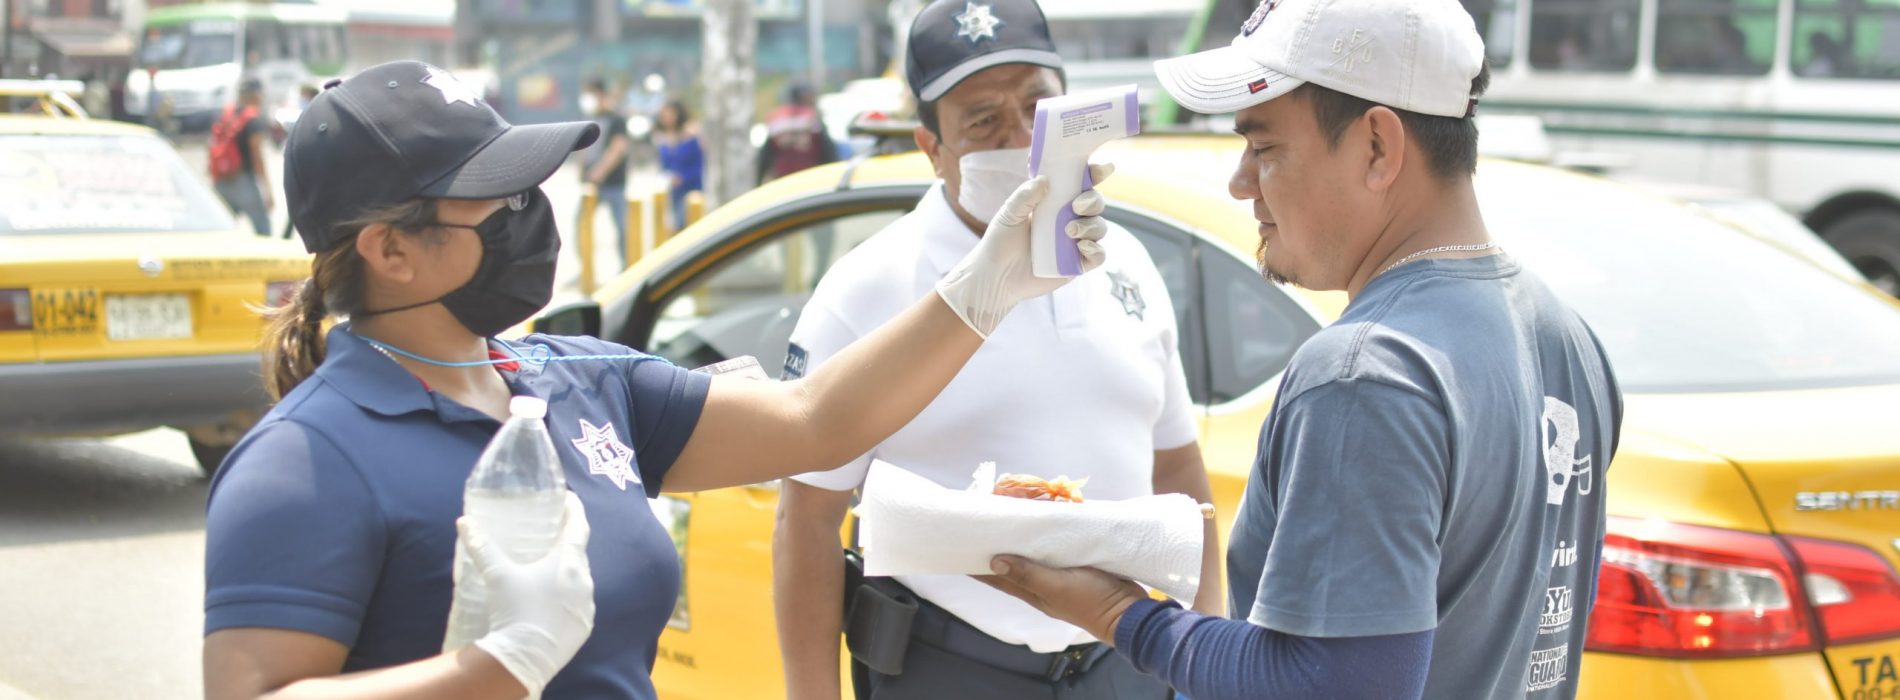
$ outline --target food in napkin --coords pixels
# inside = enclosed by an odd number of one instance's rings
[[[1193,600],[1199,585],[1204,519],[1202,508],[1190,497],[1178,494],[1153,495],[1118,501],[1056,502],[994,495],[993,466],[987,484],[980,469],[977,483],[964,490],[947,488],[927,478],[881,461],[872,461],[856,511],[867,576],[990,574],[990,559],[999,554],[1015,554],[1055,567],[1093,566],[1158,589],[1178,600]]]
[[[1032,475],[1006,474],[998,478],[990,492],[996,495],[1032,500],[1080,503],[1084,501],[1081,489],[1088,479],[1072,480],[1064,476],[1059,476],[1052,480],[1046,480]]]

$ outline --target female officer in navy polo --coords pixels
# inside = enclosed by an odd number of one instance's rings
[[[515,343],[492,338],[547,304],[560,241],[547,200],[537,188],[568,155],[599,137],[592,123],[511,126],[450,75],[419,62],[396,62],[371,68],[320,93],[299,120],[286,148],[285,187],[293,221],[314,258],[312,279],[287,306],[275,309],[266,349],[265,382],[280,402],[234,450],[212,485],[208,514],[205,679],[208,698],[398,697],[513,698],[544,690],[548,697],[654,698],[649,671],[681,580],[673,544],[645,502],[656,494],[754,483],[843,463],[883,440],[929,404],[1013,305],[1061,285],[1028,273],[1028,216],[1047,186],[1035,179],[1012,196],[977,249],[928,297],[803,380],[783,383],[710,378],[600,340],[536,335]],[[469,647],[440,654],[452,592],[451,565],[464,480],[515,394],[541,397],[572,493],[562,545],[545,561],[523,565],[487,554],[481,533],[471,533],[495,631]],[[1084,217],[1068,228],[1092,267],[1101,263],[1101,199],[1089,192],[1072,205]],[[349,318],[324,334],[320,326],[333,315]]]

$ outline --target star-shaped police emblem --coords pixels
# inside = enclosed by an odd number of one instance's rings
[[[587,458],[590,474],[607,476],[620,490],[625,491],[629,483],[641,484],[639,473],[633,468],[634,451],[618,438],[615,427],[609,422],[602,426],[596,426],[582,418],[579,422],[582,434],[581,438],[570,441],[579,452]]]
[[[1003,21],[992,14],[990,6],[968,2],[963,13],[955,17],[959,25],[958,37],[967,39],[974,45],[985,39],[995,40],[996,29],[1004,25]]]
[[[420,82],[435,89],[442,94],[445,104],[450,104],[462,102],[472,106],[479,106],[480,96],[471,89],[447,73],[431,66],[427,70],[427,74]]]
[[[1118,271],[1110,271],[1108,275],[1111,282],[1111,295],[1120,302],[1125,313],[1140,320],[1145,320],[1145,314],[1146,304],[1142,297],[1139,285],[1127,276]]]

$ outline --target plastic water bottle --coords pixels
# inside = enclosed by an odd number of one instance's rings
[[[484,450],[465,484],[464,515],[475,521],[486,538],[506,555],[519,562],[537,561],[555,545],[562,524],[566,486],[559,459],[543,421],[547,411],[546,400],[519,395],[510,401],[510,417]],[[482,580],[458,535],[454,565],[456,584],[443,651],[455,651],[484,636],[490,629]]]

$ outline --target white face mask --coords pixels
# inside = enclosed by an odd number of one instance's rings
[[[979,151],[967,154],[959,158],[960,184],[958,203],[970,216],[986,222],[994,218],[1011,194],[1028,180],[1030,148]]]
[[[596,114],[599,108],[599,101],[597,96],[592,93],[582,93],[579,97],[579,106],[584,116],[592,116]]]

